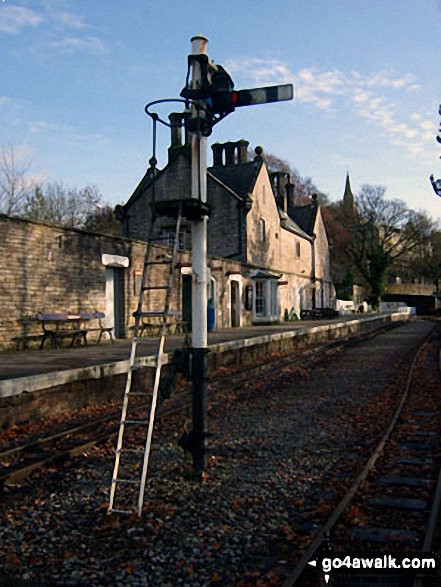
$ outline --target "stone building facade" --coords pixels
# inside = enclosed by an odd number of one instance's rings
[[[277,322],[308,308],[334,307],[334,291],[330,277],[328,243],[317,200],[306,206],[295,206],[294,187],[284,173],[269,174],[261,148],[256,148],[254,160],[249,161],[247,156],[248,142],[242,141],[213,145],[213,164],[207,172],[208,202],[209,206],[207,281],[211,328],[224,328]],[[36,312],[105,312],[107,326],[114,326],[116,337],[124,338],[131,335],[151,218],[151,203],[190,198],[191,174],[189,139],[181,134],[182,114],[172,114],[172,136],[168,163],[163,170],[149,169],[127,203],[116,211],[124,230],[121,238],[67,229],[0,215],[0,237],[6,261],[0,271],[0,349],[14,348],[14,339],[42,331],[35,319]],[[183,220],[179,237],[179,261],[174,270],[171,308],[178,311],[191,328],[191,217]],[[154,233],[156,258],[167,255],[175,236],[175,219],[162,215],[156,220]],[[164,265],[157,265],[150,277],[152,285],[163,283]],[[158,310],[151,299],[148,309]]]
[[[334,290],[330,275],[328,241],[317,200],[306,206],[296,206],[293,186],[285,173],[270,174],[264,160],[262,149],[256,148],[254,160],[248,161],[248,142],[242,141],[212,145],[213,163],[207,171],[207,202],[210,208],[208,227],[208,253],[221,258],[239,261],[241,266],[240,272],[229,276],[230,317],[224,322],[228,326],[278,322],[286,314],[299,314],[302,309],[325,307],[332,307],[334,303]],[[129,200],[118,212],[123,223],[125,237],[146,239],[151,215],[150,201],[161,202],[189,198],[191,181],[189,139],[181,135],[181,127],[173,125],[168,164],[162,171],[148,171]],[[156,223],[155,235],[158,239],[172,236],[173,224],[170,219],[160,218]],[[181,248],[188,250],[191,245],[191,222],[185,222],[180,235]],[[216,309],[218,306],[215,283],[209,295]]]

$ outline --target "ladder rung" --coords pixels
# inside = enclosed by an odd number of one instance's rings
[[[122,448],[115,450],[116,454],[127,453],[140,454],[144,454],[144,450],[140,449]]]
[[[108,508],[108,512],[111,513],[117,513],[131,515],[133,514],[133,511],[128,510],[124,510],[115,508]]]
[[[159,286],[144,286],[142,289],[142,291],[155,290],[167,290],[171,288],[167,285],[161,285]]]
[[[139,479],[130,479],[114,478],[112,483],[130,484],[134,485],[138,485],[139,483]]]
[[[128,395],[136,397],[136,396],[143,397],[147,397],[151,398],[152,397],[152,393],[144,392],[132,392],[130,391],[126,393]],[[139,366],[138,368],[142,367],[142,365]]]
[[[146,420],[124,420],[120,422],[123,424],[143,424],[147,425],[149,422]]]

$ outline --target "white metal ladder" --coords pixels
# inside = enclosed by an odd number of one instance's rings
[[[164,344],[169,322],[173,272],[176,265],[181,221],[181,205],[178,206],[173,251],[170,257],[152,261],[153,243],[159,239],[153,237],[156,214],[153,212],[144,264],[137,310],[134,314],[135,323],[123,402],[120,425],[116,449],[114,469],[111,484],[108,513],[120,513],[133,514],[135,505],[126,505],[133,497],[133,487],[139,487],[136,509],[138,516],[141,515],[144,498],[152,439],[161,375],[161,369],[164,362]],[[160,319],[157,351],[155,361],[155,371],[152,390],[148,392],[132,392],[132,374],[139,366],[136,356],[141,322],[143,317]],[[145,445],[133,447],[124,435],[128,426],[146,426]],[[151,285],[150,278],[153,266],[169,265],[167,282],[159,285]],[[158,295],[160,291],[165,292],[163,303],[157,311],[143,309],[152,294]],[[148,404],[137,404],[134,397],[148,400]],[[143,409],[147,411],[148,418],[139,416]],[[119,504],[121,498],[124,502],[120,508]],[[134,407],[135,415],[130,415]]]

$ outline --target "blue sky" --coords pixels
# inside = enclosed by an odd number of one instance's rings
[[[178,97],[184,85],[191,37],[201,32],[209,38],[208,55],[230,72],[237,89],[293,82],[295,97],[292,102],[240,108],[215,127],[210,142],[245,139],[290,162],[303,177],[308,177],[333,201],[341,199],[347,171],[355,194],[363,183],[386,186],[386,197],[403,199],[411,209],[428,211],[435,219],[441,219],[441,201],[430,188],[429,176],[441,177],[441,149],[435,139],[439,125],[438,107],[441,102],[441,4],[440,0],[264,0],[149,0],[0,0],[0,146],[14,146],[22,157],[32,163],[31,172],[37,178],[63,182],[68,187],[96,184],[111,205],[126,201],[145,172],[152,149],[151,122],[144,112],[145,103],[158,99]],[[159,130],[158,159],[163,166],[170,135],[165,127]]]

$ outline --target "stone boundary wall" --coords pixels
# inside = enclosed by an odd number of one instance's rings
[[[17,218],[0,215],[0,243],[3,259],[0,275],[0,350],[15,349],[14,337],[41,334],[41,327],[35,320],[35,315],[39,312],[91,312],[96,310],[106,312],[106,268],[102,261],[102,254],[118,255],[132,259],[142,258],[145,245],[120,238],[109,237],[78,230],[61,228]],[[129,308],[131,305],[133,288],[129,278],[126,287],[126,296]]]
[[[75,313],[99,311],[109,314],[106,299],[106,280],[108,276],[108,268],[103,262],[103,255],[109,258],[115,256],[128,258],[128,267],[123,269],[124,292],[122,338],[130,337],[138,298],[136,287],[143,269],[146,243],[119,237],[114,237],[73,229],[67,229],[0,214],[0,249],[4,258],[0,269],[0,351],[15,350],[22,337],[42,334],[41,325],[34,319],[37,313],[70,312]],[[240,273],[244,269],[239,262],[224,259],[210,258],[208,264],[216,269],[212,276],[218,281],[218,327],[229,327],[228,273]],[[170,307],[182,311],[182,272],[178,267],[175,272]],[[164,283],[164,277],[159,273],[169,266],[154,266],[151,278],[154,283]],[[191,259],[189,251],[181,251],[177,263],[186,267]],[[156,258],[170,253],[170,249],[156,245]]]

